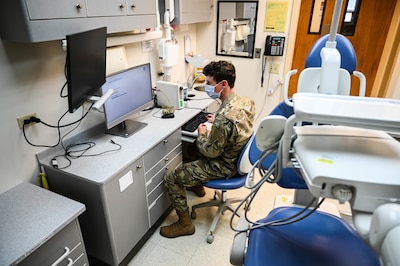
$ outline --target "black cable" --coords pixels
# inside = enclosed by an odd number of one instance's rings
[[[267,63],[267,56],[264,56],[264,61],[262,61],[262,68],[261,83],[261,87],[263,87],[264,80],[264,76],[265,70]]]
[[[240,233],[245,232],[258,228],[270,226],[278,226],[290,224],[301,220],[306,218],[318,209],[325,199],[324,197],[313,209],[309,209],[315,202],[318,199],[314,197],[303,209],[293,215],[272,221],[264,223],[256,222],[250,220],[248,216],[248,211],[254,199],[262,185],[266,182],[275,183],[280,180],[282,165],[282,145],[283,141],[281,137],[281,140],[268,146],[260,155],[258,161],[253,165],[258,167],[259,172],[262,177],[255,185],[251,187],[252,191],[242,200],[234,211],[231,217],[230,222],[230,226],[233,231]],[[240,230],[233,227],[233,222],[234,216],[238,216],[238,212],[241,207],[244,203],[247,203],[244,216],[247,222],[252,225],[250,228]],[[262,164],[263,160],[269,156],[278,150],[277,157],[267,170]],[[248,173],[247,178],[252,175],[255,168],[253,167],[251,171]],[[303,215],[307,210],[311,210],[307,214]],[[292,141],[297,137],[292,136]],[[272,178],[269,176],[273,175],[277,175]]]
[[[40,123],[44,124],[44,125],[52,127],[57,128],[58,136],[58,140],[56,144],[50,145],[39,144],[35,144],[29,141],[26,135],[25,128],[26,124],[24,120],[24,123],[22,129],[24,137],[28,144],[35,147],[40,147],[53,148],[59,145],[61,141],[61,134],[60,127],[58,126],[51,126],[44,123],[39,119],[37,118],[31,118],[29,121]],[[59,124],[61,120],[68,112],[67,110],[59,119],[57,123],[59,126]]]
[[[69,96],[67,95],[69,94],[63,95],[63,93],[68,83],[67,80],[68,80],[67,69],[67,59],[65,60],[64,71],[64,75],[66,79],[66,80],[60,91],[60,96],[61,98],[65,98]]]
[[[59,119],[56,126],[44,122],[38,118],[34,117],[31,117],[28,121],[24,121],[24,123],[22,129],[24,137],[28,144],[35,147],[41,147],[52,148],[58,146],[61,142],[61,133],[60,129],[64,127],[70,126],[80,122],[87,116],[94,103],[91,104],[91,105],[83,116],[77,120],[68,124],[60,125],[62,119],[67,113],[68,115],[68,111],[65,112]],[[35,144],[29,141],[27,135],[26,136],[25,126],[31,122],[33,122],[40,123],[48,127],[52,128],[56,128],[58,133],[58,140],[56,144],[50,145],[39,144]]]
[[[51,165],[56,168],[61,169],[65,169],[69,167],[72,163],[72,159],[76,159],[84,157],[93,157],[102,155],[118,151],[122,149],[122,145],[119,144],[112,140],[109,141],[114,145],[118,146],[118,148],[108,150],[93,154],[86,154],[89,150],[95,146],[96,146],[96,142],[85,142],[73,144],[68,145],[65,149],[65,150],[64,154],[57,155],[52,158],[51,161]],[[61,157],[67,160],[68,164],[64,166],[60,166],[57,161],[57,158],[59,158]],[[74,149],[74,148],[82,146],[84,147],[78,149]]]

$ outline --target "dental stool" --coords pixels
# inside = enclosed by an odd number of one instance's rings
[[[231,204],[235,203],[240,202],[244,199],[240,198],[227,198],[227,192],[231,190],[235,190],[240,188],[244,186],[246,181],[247,174],[251,167],[249,160],[248,154],[248,150],[250,143],[252,143],[254,138],[254,134],[252,134],[245,146],[243,148],[237,162],[237,166],[238,174],[232,178],[226,179],[217,179],[211,180],[204,184],[204,187],[210,188],[215,190],[213,199],[211,201],[205,202],[192,206],[192,210],[191,215],[192,219],[196,219],[196,209],[204,207],[218,207],[217,211],[215,215],[209,230],[209,234],[207,237],[207,242],[210,244],[214,241],[214,232],[217,224],[221,215],[227,210],[234,212],[236,208]]]

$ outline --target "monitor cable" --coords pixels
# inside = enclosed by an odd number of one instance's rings
[[[68,111],[65,112],[59,119],[57,123],[57,125],[52,125],[47,123],[36,117],[29,117],[31,118],[25,120],[22,127],[23,134],[25,139],[28,144],[35,147],[39,147],[52,148],[57,147],[61,142],[62,138],[60,129],[66,127],[80,123],[88,114],[90,110],[94,103],[91,104],[91,105],[85,113],[77,120],[68,124],[60,125],[61,121],[68,113]],[[31,123],[40,123],[48,127],[52,128],[56,128],[58,133],[58,139],[57,143],[52,145],[36,144],[32,143],[28,138],[26,134],[26,130],[25,129],[26,125],[30,124]],[[69,131],[68,134],[70,133]]]

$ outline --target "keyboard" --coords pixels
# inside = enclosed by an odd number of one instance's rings
[[[194,132],[198,127],[201,124],[207,122],[207,118],[205,117],[209,114],[205,112],[200,112],[183,125],[182,125],[181,129],[184,131],[190,132]]]

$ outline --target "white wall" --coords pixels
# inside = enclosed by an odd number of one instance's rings
[[[59,41],[29,44],[0,41],[0,119],[1,123],[0,144],[2,152],[0,167],[2,174],[0,178],[0,194],[23,181],[28,181],[39,184],[39,169],[34,155],[45,148],[31,147],[25,140],[21,130],[17,126],[16,118],[31,112],[37,112],[39,118],[48,123],[55,125],[60,117],[67,111],[67,100],[60,97],[60,91],[65,81],[64,73],[65,55]],[[282,74],[278,75],[265,73],[264,87],[260,88],[261,72],[261,59],[253,59],[219,56],[215,56],[216,39],[216,24],[212,22],[195,25],[185,25],[177,27],[175,35],[181,48],[180,53],[181,60],[178,66],[174,67],[172,73],[173,81],[185,82],[193,68],[184,62],[183,40],[185,36],[191,36],[192,50],[211,60],[229,60],[235,64],[238,76],[236,86],[237,92],[254,99],[256,103],[256,108],[260,118],[267,114],[280,100],[280,89],[271,96],[266,95],[267,89],[271,87]],[[155,74],[162,70],[157,59],[157,51],[142,52],[141,43],[134,43],[125,46],[129,67],[151,61],[154,81],[158,78]],[[27,134],[30,141],[36,144],[52,145],[57,143],[58,137],[57,130],[48,128],[42,125],[35,125],[27,128]],[[258,21],[255,47],[264,48],[265,35],[269,34],[263,31],[266,0],[261,0],[259,4]],[[74,134],[100,123],[104,122],[103,114],[91,111]],[[80,116],[79,109],[77,113],[67,115],[63,121],[68,122],[76,119]],[[277,58],[281,64],[282,73],[284,58]]]

